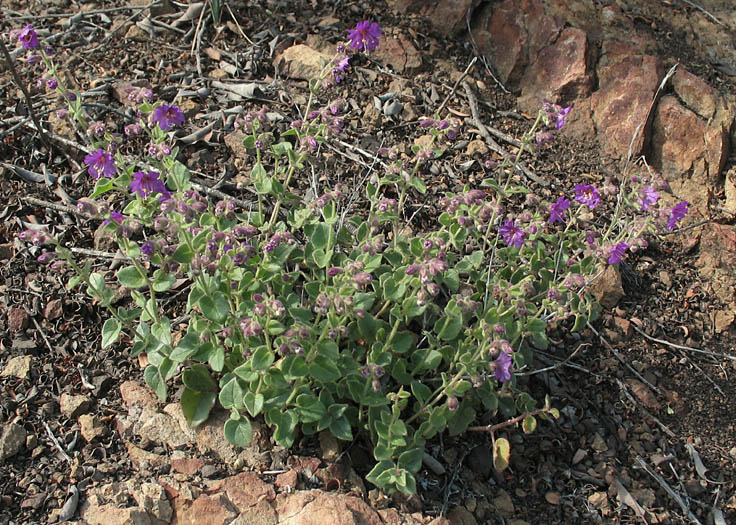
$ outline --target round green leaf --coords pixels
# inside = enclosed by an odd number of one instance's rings
[[[253,435],[252,427],[250,421],[244,417],[240,417],[240,419],[229,419],[224,426],[224,433],[227,440],[232,444],[238,446],[245,447],[251,442]]]

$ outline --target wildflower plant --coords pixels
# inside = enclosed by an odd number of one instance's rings
[[[646,236],[674,229],[687,213],[687,203],[661,208],[658,196],[668,188],[656,174],[629,178],[622,187],[582,185],[548,203],[510,177],[522,156],[538,143],[537,136],[560,129],[571,109],[545,102],[516,156],[501,162],[481,186],[443,197],[436,228],[406,236],[406,198],[427,191],[421,174],[463,132],[459,119],[437,115],[422,119],[418,126],[431,139],[403,155],[396,144],[377,151],[383,166],[381,175],[365,186],[368,210],[353,210],[346,187],[328,188],[308,203],[292,194],[292,182],[313,164],[322,144],[341,134],[346,104],[341,100],[319,100],[326,86],[346,80],[354,50],[375,50],[382,32],[376,23],[360,22],[309,86],[310,97],[303,112],[277,140],[266,109],[248,111],[238,122],[251,160],[250,178],[258,200],[252,209],[239,209],[231,199],[214,202],[193,187],[187,168],[176,159],[178,149],[168,146],[169,132],[186,121],[178,107],[154,100],[150,90],[131,88],[128,99],[136,105],[138,118],[120,136],[90,121],[81,100],[59,82],[52,88],[68,102],[70,119],[87,132],[91,152],[83,159],[96,186],[90,197],[78,200],[78,212],[104,223],[130,262],[114,274],[118,284],[130,290],[131,305],[113,306],[114,293],[106,276],[82,264],[46,230],[25,230],[19,238],[34,245],[54,247],[38,258],[71,270],[68,288],[81,287],[110,313],[102,328],[102,348],[116,344],[124,332],[132,338],[131,355],[146,354],[145,380],[163,402],[175,377],[183,383],[181,406],[191,426],[202,424],[217,405],[231,412],[224,431],[230,442],[245,447],[252,438],[251,419],[263,416],[278,444],[289,447],[298,436],[327,431],[347,442],[362,434],[370,441],[376,463],[366,479],[384,490],[414,493],[426,442],[442,432],[488,431],[493,438],[494,464],[500,470],[509,464],[509,442],[494,431],[520,422],[525,433],[533,431],[539,418],[559,415],[547,398],[541,407],[518,383],[516,372],[532,367],[535,349],[547,349],[548,324],[561,323],[578,332],[600,309],[586,289],[607,264],[619,264],[629,253],[646,247]],[[161,301],[178,278],[191,282],[186,299],[187,327],[173,325]],[[45,64],[47,77],[59,78],[52,57],[42,49],[29,25],[16,38]],[[135,158],[124,157],[117,146],[128,135],[145,135],[150,142]],[[505,421],[485,427],[473,425],[481,412]],[[613,217],[595,216],[607,198],[614,210]],[[110,195],[122,197],[128,204],[116,210]]]

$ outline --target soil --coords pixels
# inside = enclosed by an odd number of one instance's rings
[[[688,511],[702,523],[736,523],[736,367],[733,330],[715,331],[715,313],[725,307],[698,274],[693,246],[671,237],[630,258],[623,270],[626,295],[614,310],[606,311],[590,330],[580,335],[553,331],[550,351],[539,354],[538,369],[520,377],[538,400],[548,392],[564,416],[555,424],[541,424],[534,434],[511,432],[512,466],[502,474],[491,470],[488,435],[480,433],[438,437],[427,450],[445,466],[445,474],[421,471],[418,499],[389,499],[372,492],[369,501],[375,507],[390,505],[433,517],[443,515],[460,524],[471,513],[478,523],[501,523],[504,517],[535,523],[631,523],[645,518],[650,523],[689,523]],[[50,150],[33,129],[20,94],[4,61],[0,67],[0,157],[4,171],[0,184],[0,370],[15,356],[33,356],[29,379],[0,376],[0,422],[20,424],[30,436],[20,452],[3,461],[0,473],[0,523],[42,523],[66,502],[68,486],[81,480],[81,488],[137,475],[115,426],[115,417],[125,411],[118,387],[126,380],[142,381],[143,368],[122,343],[101,351],[100,332],[106,315],[81,292],[65,291],[66,275],[34,262],[37,252],[16,239],[27,224],[46,224],[70,246],[94,251],[77,253],[100,271],[110,270],[110,259],[93,237],[98,224],[84,221],[68,210],[77,198],[89,195],[92,185],[80,164],[85,153],[53,137]],[[361,59],[350,78],[328,90],[324,98],[346,97],[353,106],[342,141],[375,153],[380,145],[410,144],[421,134],[416,117],[432,114],[449,93],[447,108],[461,116],[470,114],[467,98],[451,87],[472,58],[472,49],[463,40],[436,40],[422,19],[394,16],[383,2],[228,1],[220,23],[201,27],[192,53],[197,20],[180,22],[174,30],[156,26],[153,36],[128,24],[109,39],[110,29],[136,12],[126,1],[80,2],[73,0],[9,2],[2,7],[1,34],[30,23],[54,39],[58,62],[82,89],[99,88],[84,99],[106,124],[120,131],[127,110],[109,94],[116,80],[147,79],[157,96],[172,100],[179,90],[200,92],[185,97],[188,119],[183,136],[211,123],[202,115],[241,104],[246,110],[264,105],[292,119],[307,84],[282,77],[273,67],[273,55],[313,34],[337,43],[355,20],[373,19],[388,31],[409,33],[424,62],[417,70],[393,72],[374,59]],[[527,163],[559,193],[577,184],[620,174],[619,161],[601,156],[594,142],[567,139],[564,134]],[[246,201],[244,162],[225,143],[231,121],[192,144],[181,144],[181,160],[192,169],[195,181]],[[482,155],[473,169],[463,172],[458,166],[471,159],[463,142],[435,171],[423,173],[430,190],[426,196],[414,195],[405,212],[418,230],[433,222],[438,197],[482,181]],[[723,78],[693,46],[668,47],[668,18],[674,11],[681,17],[685,4],[644,0],[626,13],[649,26],[663,44],[662,55],[681,59],[705,79]],[[515,97],[501,91],[479,66],[468,72],[479,100],[483,120],[499,130],[518,137],[532,122],[515,113]],[[327,189],[339,181],[357,188],[368,172],[339,148],[326,154],[315,181],[299,180],[293,193],[304,195],[313,183]],[[87,443],[79,434],[80,424],[59,412],[60,394],[87,394],[95,400],[89,411],[108,427],[104,439]],[[226,67],[221,60],[237,68],[237,83],[255,83],[261,89],[257,100],[228,100],[210,81]],[[374,95],[396,92],[415,115],[373,118]],[[16,66],[41,112],[60,103],[35,86],[32,69],[19,61]],[[359,475],[370,469],[357,447],[347,453]],[[296,455],[319,455],[319,446],[304,440],[290,452]],[[171,16],[160,18],[171,25],[186,9],[169,3]],[[735,83],[719,80],[717,88],[735,93]],[[18,177],[12,165],[33,173]],[[682,496],[683,509],[666,489]]]

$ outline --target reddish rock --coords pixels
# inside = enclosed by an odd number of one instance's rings
[[[527,66],[547,46],[554,42],[563,27],[561,20],[546,14],[543,6],[539,0],[508,0],[498,3],[487,3],[474,14],[471,26],[474,40],[482,54],[488,56],[493,67],[500,81],[509,89],[515,90],[519,88]]]
[[[589,69],[590,55],[587,36],[584,31],[574,28],[565,28],[554,43],[542,49],[534,62],[527,70],[522,86],[522,99],[519,104],[529,111],[537,111],[543,99],[564,103],[568,103],[591,94],[593,79]]]
[[[322,525],[326,523],[333,525],[382,525],[382,521],[377,512],[361,499],[351,496],[340,495],[313,490],[308,492],[299,492],[289,495],[281,494],[277,499],[276,509],[279,516],[279,525]]]
[[[589,285],[589,290],[595,299],[600,303],[603,308],[610,309],[614,307],[625,294],[622,284],[621,276],[617,267],[613,265],[607,265],[603,272]]]
[[[234,511],[231,504],[223,494],[218,494],[211,496],[203,494],[194,500],[191,505],[175,506],[176,510],[176,519],[174,523],[178,525],[187,525],[220,524],[229,523],[237,516],[237,512]]]
[[[84,521],[90,525],[111,525],[148,524],[152,524],[151,517],[144,510],[134,507],[119,508],[113,505],[83,505],[80,511],[80,516]]]
[[[8,310],[7,316],[8,324],[8,329],[12,332],[16,332],[21,331],[26,329],[29,323],[30,318],[27,312],[22,308],[17,307],[13,307]]]
[[[386,65],[390,65],[396,72],[413,71],[421,67],[422,63],[421,56],[410,40],[404,34],[400,34],[396,37],[382,37],[379,47],[372,53],[376,60]]]
[[[605,152],[623,158],[627,156],[633,138],[636,132],[637,137],[633,144],[632,157],[638,155],[643,149],[645,144],[647,117],[652,100],[663,74],[663,67],[660,59],[654,56],[639,54],[636,50],[618,42],[604,42],[603,52],[597,68],[599,89],[591,95],[591,107],[596,128],[599,132],[598,139]]]
[[[275,482],[275,486],[280,489],[284,491],[289,492],[293,491],[296,487],[297,482],[298,478],[298,472],[293,469],[287,472],[277,475]]]
[[[205,464],[203,460],[198,458],[190,458],[184,457],[182,458],[175,458],[171,460],[171,465],[172,469],[178,472],[191,476],[198,472],[201,467]]]
[[[134,406],[149,407],[156,407],[158,402],[156,396],[151,390],[134,381],[127,381],[120,385],[121,396],[126,405],[129,410]]]
[[[672,86],[678,96],[687,107],[694,111],[697,115],[706,120],[710,119],[715,115],[717,105],[716,94],[712,88],[703,80],[682,68],[679,68],[671,78]]]
[[[62,316],[63,312],[63,308],[61,300],[55,299],[48,302],[44,310],[44,317],[48,320],[53,320],[57,319]]]
[[[711,223],[703,227],[700,243],[700,254],[696,264],[702,277],[710,282],[717,297],[726,304],[733,304],[736,299],[736,273],[733,269],[736,258],[736,226]]]
[[[444,37],[457,35],[466,31],[466,13],[478,6],[479,0],[388,0],[389,7],[400,14],[416,13],[425,18],[436,32]]]
[[[331,60],[331,57],[303,44],[298,44],[288,48],[278,55],[274,62],[278,71],[282,74],[291,78],[307,80],[318,76],[324,65]]]
[[[241,512],[246,509],[255,505],[260,501],[272,502],[276,496],[273,486],[262,481],[255,472],[243,472],[243,473],[221,480],[212,484],[210,488],[217,490],[224,490],[232,504]]]

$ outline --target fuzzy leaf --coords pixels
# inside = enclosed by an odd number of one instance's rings
[[[493,458],[494,468],[500,472],[508,467],[510,458],[510,443],[504,438],[497,438],[494,443],[493,448]]]

